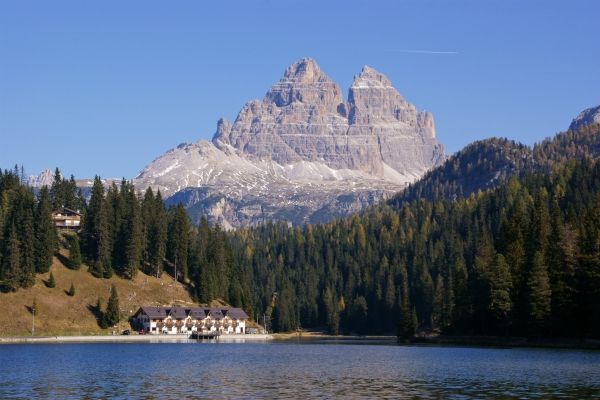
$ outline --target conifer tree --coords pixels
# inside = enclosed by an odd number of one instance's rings
[[[81,267],[82,261],[79,238],[77,234],[73,234],[75,235],[68,236],[69,246],[69,250],[68,267],[72,269],[77,270]]]
[[[54,288],[56,285],[55,279],[53,274],[54,273],[50,272],[49,278],[47,282],[47,287],[50,288]]]
[[[98,229],[97,233],[98,241],[98,260],[97,258],[98,268],[102,277],[107,279],[113,276],[113,272],[111,250],[112,239],[110,223],[110,215],[109,206],[104,199],[102,209],[101,207],[97,222]]]
[[[432,327],[435,329],[442,329],[445,327],[444,308],[444,303],[446,295],[446,290],[443,278],[441,274],[438,274],[434,287],[434,295],[432,313]]]
[[[18,191],[18,198],[16,206],[16,211],[14,215],[16,228],[21,248],[21,259],[20,286],[26,288],[32,286],[35,282],[35,239],[34,216],[34,209],[35,207],[33,193],[28,189],[21,185]]]
[[[529,303],[529,333],[533,335],[539,335],[543,333],[547,325],[551,310],[551,291],[547,266],[544,261],[543,254],[538,250],[534,255],[531,265],[531,268],[527,284]]]
[[[73,283],[71,283],[71,285],[67,293],[68,295],[72,297],[75,296],[75,287]]]
[[[154,205],[154,219],[152,239],[152,251],[150,255],[151,264],[155,265],[156,271],[159,276],[162,271],[162,267],[166,256],[167,238],[167,232],[168,226],[166,210],[164,204],[161,193],[159,190],[155,196]]]
[[[188,269],[187,267],[190,225],[188,217],[183,206],[181,204],[170,208],[168,212],[168,225],[167,248],[167,257],[169,261],[173,266],[173,272],[177,271],[176,281],[180,277],[187,280]]]
[[[506,331],[510,322],[512,303],[510,293],[512,285],[510,270],[503,255],[497,253],[494,263],[492,264],[489,276],[490,291],[489,308],[494,325],[498,328],[498,332]]]
[[[56,167],[54,174],[54,178],[50,188],[50,195],[53,209],[57,210],[65,205],[64,191],[62,186],[63,178],[60,170]]]
[[[331,290],[330,288],[326,288],[323,294],[323,300],[324,308],[326,316],[326,325],[328,333],[336,336],[339,332],[339,326],[340,320],[339,315],[339,311]]]
[[[108,300],[106,310],[104,313],[103,318],[105,326],[108,327],[116,325],[120,320],[120,316],[119,301],[116,287],[112,284],[110,296]]]
[[[140,210],[138,200],[135,194],[134,188],[131,184],[128,194],[128,205],[129,213],[127,243],[127,267],[125,276],[132,279],[136,274],[141,263],[142,251],[142,243],[141,220]]]
[[[3,256],[2,269],[0,277],[4,290],[15,291],[20,287],[22,270],[21,272],[21,253],[20,244],[14,224],[12,224],[7,238],[7,244]]]
[[[407,277],[403,273],[402,277],[401,292],[401,300],[400,311],[397,332],[398,341],[403,342],[409,341],[415,333],[417,325],[416,318],[416,312],[411,306],[409,298],[409,289]]]
[[[452,314],[452,318],[453,326],[456,331],[466,331],[466,328],[470,321],[472,313],[472,307],[468,290],[468,285],[469,279],[467,270],[464,261],[461,257],[458,257],[452,265],[453,287],[455,302]]]
[[[83,226],[83,239],[86,258],[90,265],[90,272],[96,277],[110,277],[112,274],[111,252],[112,247],[108,205],[104,195],[104,187],[99,176],[96,176],[93,183],[91,197],[85,214]]]
[[[54,251],[56,244],[56,230],[51,216],[52,212],[48,190],[45,186],[40,190],[35,217],[35,268],[37,273],[44,273],[48,272],[51,265]]]

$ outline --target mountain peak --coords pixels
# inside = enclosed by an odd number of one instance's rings
[[[290,65],[286,70],[284,74],[284,79],[295,80],[302,82],[311,82],[323,76],[324,75],[315,60],[311,58],[304,58]]]
[[[399,94],[386,76],[369,66],[365,66],[350,87],[348,102],[343,102],[340,89],[319,67],[312,58],[303,58],[287,68],[283,78],[273,85],[262,101],[249,101],[242,109],[232,125],[220,120],[213,142],[219,149],[235,148],[238,155],[254,160],[272,160],[284,166],[303,161],[324,163],[328,168],[357,170],[383,178],[387,167],[404,176],[419,176],[422,172],[439,163],[443,156],[443,149],[435,138],[435,126],[431,114],[418,111]]]
[[[49,169],[45,169],[38,175],[30,175],[28,179],[28,185],[31,187],[40,188],[44,186],[50,187],[54,180],[54,173]]]
[[[334,109],[341,101],[341,93],[339,87],[325,74],[321,70],[315,60],[308,58],[304,58],[289,66],[286,70],[283,77],[278,82],[274,84],[266,95],[264,101],[268,103],[273,103],[278,107],[283,107],[288,106],[295,102],[313,105],[323,104],[328,109]]]
[[[362,69],[359,75],[354,77],[351,87],[356,89],[365,88],[373,88],[390,89],[395,90],[390,80],[382,73],[378,71],[372,67],[365,65]]]
[[[286,68],[282,78],[273,85],[262,100],[251,100],[244,105],[233,122],[219,119],[212,143],[202,141],[170,151],[145,168],[136,180],[137,187],[157,187],[174,202],[181,201],[196,217],[201,213],[211,215],[222,225],[240,226],[273,219],[293,220],[295,224],[310,221],[322,221],[357,210],[403,187],[444,160],[443,147],[437,142],[432,114],[419,111],[400,96],[386,76],[369,66],[364,67],[349,91],[348,102],[343,101],[339,87],[324,73],[313,59],[304,58]]]
[[[588,125],[596,123],[600,123],[600,104],[599,106],[593,107],[586,109],[579,114],[576,118],[574,118],[569,127],[569,130],[575,130],[585,125]]]

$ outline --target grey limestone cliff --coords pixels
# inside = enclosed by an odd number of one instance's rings
[[[313,59],[303,59],[289,67],[281,80],[270,89],[262,101],[252,100],[245,105],[232,125],[221,119],[212,142],[221,149],[231,145],[247,158],[262,160],[269,159],[281,164],[288,164],[300,161],[322,162],[330,168],[359,170],[383,178],[386,166],[402,174],[408,173],[418,175],[440,161],[443,156],[443,149],[436,140],[433,119],[430,113],[418,111],[400,95],[384,75],[366,65],[350,86],[347,102],[343,101],[339,87],[325,75]]]
[[[367,66],[354,78],[345,101],[339,87],[322,71],[314,60],[306,58],[290,65],[280,80],[273,85],[262,100],[253,100],[246,103],[233,123],[220,119],[211,143],[203,140],[193,144],[183,144],[159,157],[146,167],[134,181],[138,188],[153,187],[161,190],[170,203],[183,202],[194,219],[203,214],[227,227],[251,225],[270,220],[287,220],[297,225],[308,222],[322,222],[357,211],[390,195],[421,176],[444,159],[443,147],[436,140],[433,118],[429,112],[420,112],[403,98],[384,75]]]

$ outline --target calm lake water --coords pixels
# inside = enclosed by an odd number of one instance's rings
[[[545,398],[600,398],[600,352],[526,349],[492,349],[449,347],[429,347],[363,344],[216,343],[135,344],[82,344],[0,345],[0,398],[157,398],[305,398]]]

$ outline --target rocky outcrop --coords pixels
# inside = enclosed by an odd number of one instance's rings
[[[347,102],[343,102],[340,90],[312,59],[304,59],[289,67],[281,80],[272,87],[262,101],[252,100],[245,105],[232,125],[221,119],[212,142],[221,149],[231,145],[239,154],[254,160],[272,160],[280,164],[288,164],[300,161],[322,162],[331,168],[359,170],[383,178],[386,165],[399,172],[419,175],[432,166],[438,164],[443,157],[443,150],[436,140],[433,119],[430,113],[418,111],[400,95],[384,75],[367,66],[355,78],[350,88]]]
[[[303,59],[289,67],[280,81],[273,85],[262,100],[253,100],[246,103],[233,123],[220,119],[211,143],[202,140],[194,144],[183,144],[156,159],[142,171],[134,182],[139,189],[150,186],[161,190],[170,203],[183,202],[193,217],[203,214],[227,227],[250,225],[274,219],[288,220],[297,225],[308,222],[320,222],[356,211],[389,196],[444,160],[443,148],[436,140],[433,118],[430,113],[418,111],[400,95],[385,76],[367,66],[355,77],[345,102],[338,86],[326,75],[312,59]]]
[[[597,123],[595,124],[600,124],[600,105],[595,107],[589,108],[581,112],[571,123],[568,130],[575,130],[583,126],[592,124]]]
[[[54,181],[54,173],[49,169],[44,169],[40,174],[36,175],[30,175],[28,179],[28,186],[36,188],[40,188],[46,185],[49,189]]]

